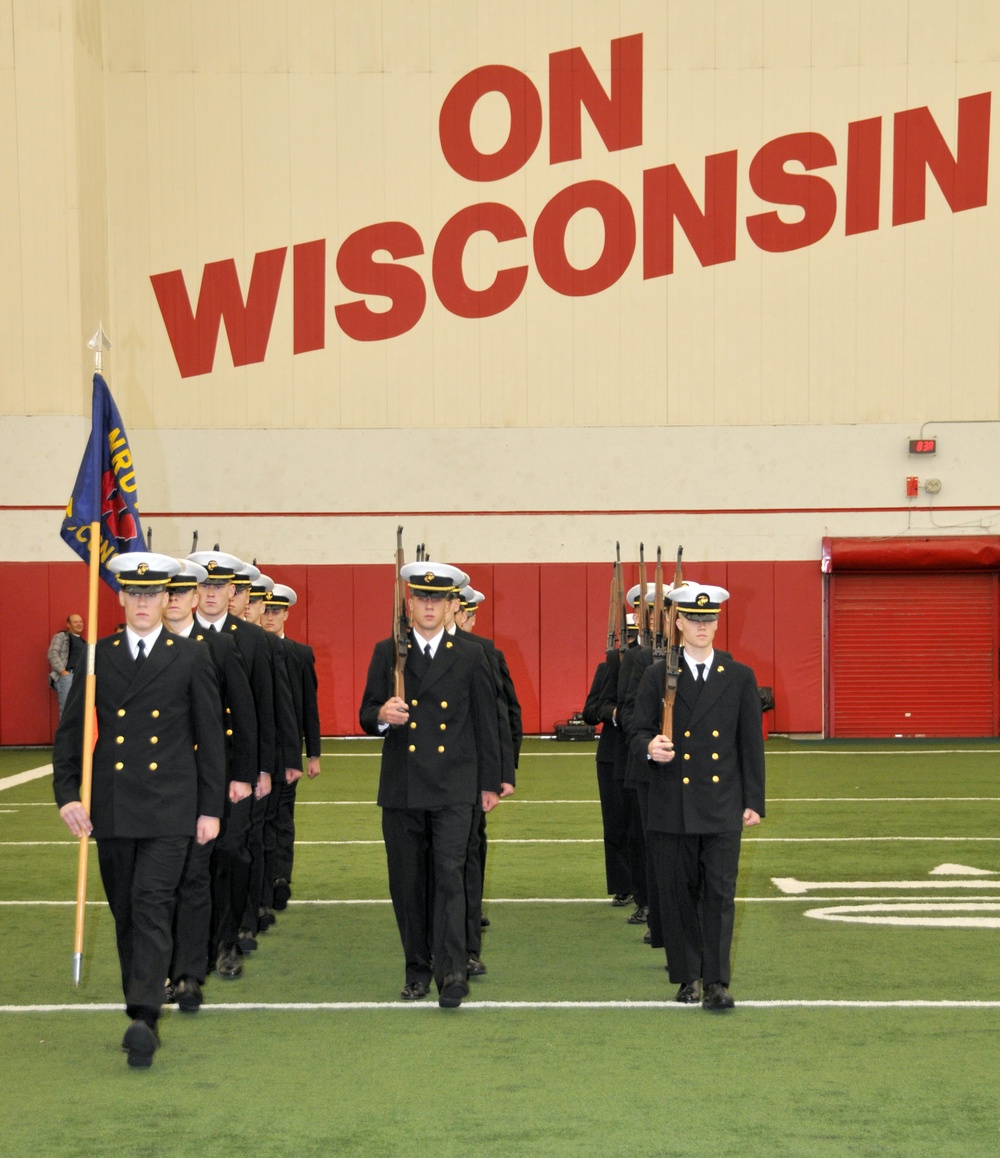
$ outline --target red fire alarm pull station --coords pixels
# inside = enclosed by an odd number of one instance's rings
[[[919,481],[917,476],[907,476],[906,481],[906,497],[918,497]]]

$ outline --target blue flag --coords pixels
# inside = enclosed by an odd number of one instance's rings
[[[92,429],[61,528],[62,538],[85,562],[89,562],[89,524],[100,522],[100,575],[115,590],[119,590],[116,578],[107,568],[107,563],[116,553],[146,549],[137,506],[136,481],[131,452],[120,414],[103,377],[95,373],[93,383]]]

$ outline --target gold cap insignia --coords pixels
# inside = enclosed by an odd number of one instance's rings
[[[207,571],[211,572],[217,569],[218,565],[217,561],[213,559],[208,562],[207,567]]]
[[[143,575],[147,573],[149,569],[148,564],[144,562],[140,562],[137,568],[137,574]]]
[[[697,606],[706,606],[710,601],[708,594],[704,592],[700,592],[696,598],[695,602]]]
[[[435,579],[435,575],[431,572],[426,572],[424,578],[425,582],[430,583]]]

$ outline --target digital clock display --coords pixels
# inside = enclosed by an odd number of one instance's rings
[[[909,454],[932,455],[936,453],[936,439],[913,439],[909,440]]]

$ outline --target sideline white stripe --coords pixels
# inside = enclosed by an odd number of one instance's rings
[[[556,805],[563,804],[586,805],[599,805],[600,801],[596,799],[517,799],[512,797],[502,799],[499,806],[504,807],[514,804],[525,805]],[[325,805],[366,805],[375,806],[377,802],[373,800],[339,800],[327,801],[323,800],[305,801],[298,800],[295,807]]]
[[[1000,1009],[1000,1000],[934,1000],[912,999],[876,1001],[829,999],[741,999],[737,999],[737,1008],[779,1009],[784,1008],[903,1009],[921,1008],[982,1009]],[[356,1002],[259,1002],[203,1004],[200,1011],[202,1016],[220,1012],[251,1012],[264,1011],[311,1012],[320,1011],[343,1012],[381,1010],[407,1011],[436,1009],[437,1005],[432,997],[427,1002],[382,1001]],[[666,1010],[689,1011],[700,1009],[697,1005],[680,1005],[669,995],[660,1000],[500,1001],[463,1001],[461,1008],[469,1010],[598,1010],[607,1009],[630,1010]],[[0,1005],[0,1013],[16,1014],[69,1013],[122,1013],[122,1005],[106,1003],[82,1004]]]
[[[53,768],[51,763],[0,779],[0,791],[15,787],[19,785],[33,781],[52,774]]]

